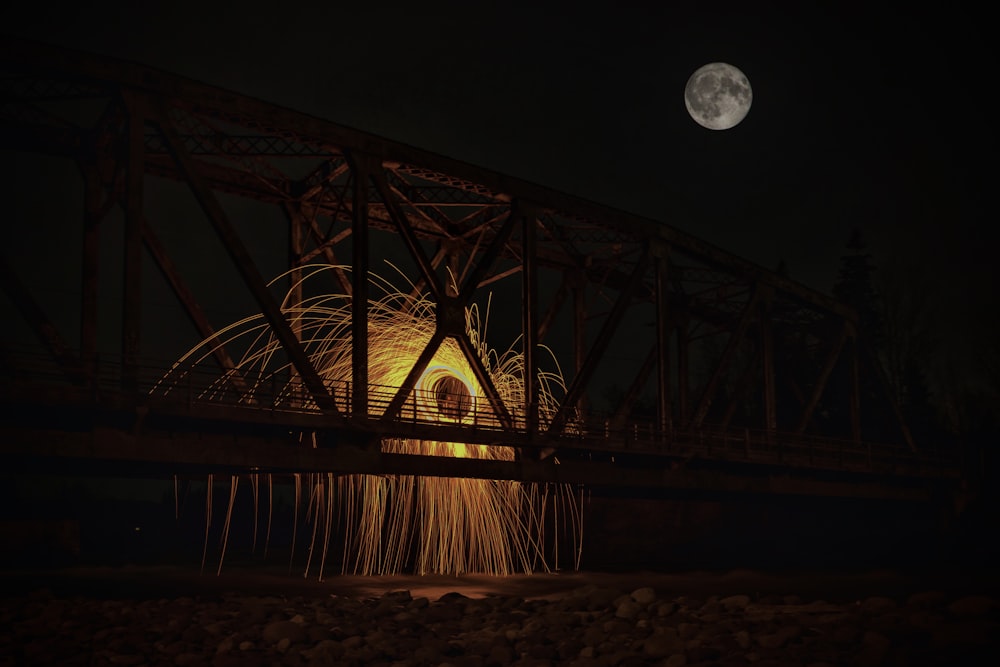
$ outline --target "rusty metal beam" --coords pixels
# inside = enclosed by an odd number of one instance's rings
[[[324,256],[328,264],[333,266],[336,279],[344,295],[351,295],[353,290],[352,283],[341,266],[334,251],[333,247],[352,234],[353,224],[331,238],[327,238],[317,223],[314,215],[306,215],[301,206],[293,209],[291,203],[286,203],[283,207],[290,220],[298,219],[300,224],[305,225],[315,244],[314,250],[306,253],[303,246],[297,262],[300,266],[307,263],[320,254]]]
[[[689,358],[690,350],[689,339],[689,327],[690,323],[688,314],[685,310],[680,320],[677,330],[678,406],[681,425],[687,426],[689,422],[690,372]]]
[[[569,292],[569,272],[562,274],[561,280],[556,292],[551,301],[538,327],[538,341],[540,344],[544,340]]]
[[[572,285],[573,297],[572,348],[574,367],[574,376],[579,376],[584,366],[587,354],[586,335],[587,316],[586,301],[586,288],[579,273],[573,273],[574,284]],[[577,400],[577,407],[582,410],[586,410],[586,400],[585,393],[581,391]]]
[[[620,401],[611,419],[611,428],[616,430],[624,426],[631,411],[643,388],[648,381],[656,365],[657,345],[654,343],[644,360],[638,372]]]
[[[386,417],[391,418],[398,416],[407,397],[412,393],[417,381],[433,358],[446,336],[442,329],[438,328],[433,334],[391,400],[384,413]]]
[[[655,353],[657,382],[657,416],[658,426],[662,432],[667,433],[672,427],[672,404],[670,374],[670,359],[669,292],[668,288],[669,274],[669,263],[668,250],[664,248],[656,248],[655,265],[656,297],[655,305],[656,325]]]
[[[852,439],[856,443],[860,443],[862,438],[861,427],[860,358],[859,343],[855,334],[850,347],[848,397]]]
[[[353,176],[353,183],[351,208],[352,214],[352,290],[351,294],[352,376],[352,414],[356,417],[368,417],[369,365],[368,348],[369,239],[367,194],[369,178],[374,163],[368,156],[361,154],[351,154],[349,163]]]
[[[522,318],[522,332],[524,368],[524,411],[528,433],[537,433],[539,408],[538,400],[539,386],[536,357],[536,349],[539,341],[538,324],[538,280],[536,259],[537,239],[537,225],[536,214],[529,208],[520,206],[515,203],[513,207],[521,218],[522,238],[522,302],[521,306]]]
[[[88,376],[81,362],[70,350],[56,328],[48,318],[41,307],[7,262],[4,256],[0,253],[0,286],[6,293],[39,340],[43,343],[66,377],[76,384],[87,384]]]
[[[199,176],[186,150],[180,142],[167,116],[166,111],[160,109],[155,120],[156,124],[179,167],[186,175],[189,187],[223,243],[265,317],[320,410],[330,414],[339,414],[335,402],[317,373],[304,349],[296,338],[278,304],[268,290],[267,285],[254,264],[252,259],[216,198]]]
[[[761,341],[761,360],[763,403],[763,417],[764,427],[770,435],[777,427],[776,401],[775,394],[775,380],[774,347],[773,333],[770,318],[770,309],[772,297],[772,291],[770,287],[766,287],[761,290],[761,301],[759,307],[759,318]]]
[[[490,402],[496,416],[504,428],[513,430],[514,424],[509,412],[494,384],[477,350],[473,346],[467,335],[455,336],[480,385]]]
[[[142,289],[141,280],[143,195],[144,171],[144,143],[146,107],[145,100],[130,94],[125,100],[128,111],[126,153],[125,216],[123,230],[123,283],[121,348],[123,364],[121,381],[123,391],[127,394],[138,394],[138,371],[140,356]]]
[[[511,211],[499,230],[462,286],[458,296],[458,301],[464,305],[469,303],[475,291],[499,255],[516,225],[517,218],[521,216],[534,220],[534,215],[516,202],[512,206]],[[532,263],[534,263],[534,257],[532,253]]]
[[[621,321],[625,311],[642,281],[649,259],[648,249],[644,249],[641,258],[634,268],[626,287],[619,295],[610,313],[604,322],[580,370],[575,376],[548,429],[548,435],[556,435],[562,432],[572,410],[577,407],[579,399],[583,394],[590,379]]]
[[[249,389],[245,380],[225,348],[223,341],[217,338],[217,333],[212,326],[193,293],[181,276],[166,250],[146,220],[142,219],[141,228],[142,238],[146,248],[156,263],[162,274],[202,339],[209,348],[220,367],[227,372],[226,377],[240,395],[246,395]]]
[[[737,381],[723,416],[721,423],[721,428],[723,431],[727,430],[736,410],[747,394],[756,368],[756,363],[753,362],[748,364],[741,373]]]
[[[842,350],[848,338],[849,326],[846,322],[841,326],[841,331],[831,347],[812,392],[800,415],[795,431],[796,434],[803,434],[812,416],[814,411],[818,404]]]
[[[928,502],[960,484],[956,476],[948,475],[884,478],[843,473],[834,475],[808,471],[761,471],[751,475],[737,465],[726,469],[700,469],[675,465],[675,459],[666,458],[645,467],[631,467],[591,461],[508,461],[399,454],[352,447],[316,448],[296,446],[264,436],[249,434],[202,435],[193,437],[148,433],[133,433],[102,428],[90,433],[60,431],[8,432],[0,441],[0,450],[12,470],[55,469],[106,476],[111,469],[133,476],[146,473],[162,475],[164,469],[188,473],[268,471],[276,474],[301,472],[499,479],[558,484],[583,484],[596,487],[648,488],[669,489],[702,495],[775,495],[852,497],[917,502]]]
[[[736,327],[732,332],[722,355],[702,393],[699,403],[692,417],[690,424],[691,428],[699,428],[709,409],[722,376],[727,369],[738,346],[744,337],[760,300],[760,290],[755,290],[751,298],[743,309]]]
[[[90,376],[96,371],[97,355],[98,296],[100,233],[100,223],[106,209],[103,205],[103,195],[104,191],[99,172],[96,167],[88,166],[83,168],[84,186],[84,208],[83,235],[81,249],[81,270],[80,349],[81,358]]]
[[[409,223],[408,219],[399,208],[389,188],[383,170],[379,168],[372,171],[371,176],[376,189],[405,243],[412,257],[416,261],[422,277],[425,281],[435,301],[440,304],[445,297],[446,293],[436,272],[420,242]]]
[[[865,359],[873,371],[878,383],[890,405],[905,442],[912,451],[916,451],[915,442],[900,408],[896,400],[890,383],[874,351],[864,340],[857,339],[863,351]]]

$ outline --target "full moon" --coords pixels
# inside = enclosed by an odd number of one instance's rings
[[[752,101],[752,90],[748,79],[742,71],[728,63],[716,62],[702,66],[691,75],[685,87],[685,105],[692,119],[705,128],[716,130],[723,130],[731,128],[740,123],[749,111]]]

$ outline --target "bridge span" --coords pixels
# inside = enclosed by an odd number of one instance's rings
[[[857,314],[847,305],[672,226],[691,212],[656,221],[151,67],[24,40],[6,39],[0,43],[0,153],[14,185],[6,195],[13,235],[0,251],[0,302],[5,320],[0,341],[0,453],[8,470],[30,469],[157,474],[244,471],[444,475],[657,489],[688,493],[817,494],[909,499],[927,498],[959,484],[958,467],[946,448],[914,437]],[[511,461],[384,452],[391,439],[432,440],[511,448]],[[405,316],[420,309],[425,335],[405,355],[394,349],[387,303]],[[278,365],[265,368],[253,339],[238,338],[226,322],[252,323]],[[486,352],[491,335],[517,349],[516,369],[499,378],[499,358]],[[403,290],[380,297],[374,275],[387,265],[400,274]],[[463,377],[435,375],[438,353],[453,349]],[[149,359],[178,359],[201,344],[200,364],[148,368]],[[387,358],[403,365],[397,378],[378,375]],[[489,334],[469,323],[493,307]],[[605,413],[596,408],[609,387],[619,388]]]
[[[207,397],[207,378],[187,377],[168,386],[157,380],[138,393],[123,393],[116,381],[119,367],[105,367],[104,382],[80,387],[43,373],[0,383],[0,452],[8,472],[17,470],[107,476],[149,476],[266,473],[282,475],[316,473],[461,477],[618,488],[691,497],[732,496],[741,494],[845,497],[908,501],[936,501],[954,492],[960,480],[958,461],[942,453],[915,452],[906,446],[743,429],[658,430],[650,420],[611,427],[611,416],[594,413],[576,415],[568,429],[555,436],[529,429],[524,420],[502,426],[491,409],[473,405],[459,421],[427,418],[413,405],[388,419],[383,412],[397,388],[369,387],[369,414],[346,413],[334,419],[310,406],[282,406],[280,393],[257,392],[252,400],[221,396]],[[434,456],[383,451],[380,442],[393,438],[445,441],[509,448],[515,453],[511,460]],[[349,400],[350,386],[330,384],[331,394]]]

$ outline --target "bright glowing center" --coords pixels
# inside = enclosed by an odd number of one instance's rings
[[[469,414],[475,410],[475,389],[459,370],[449,365],[436,365],[428,368],[418,383],[424,410],[456,422],[464,421]]]

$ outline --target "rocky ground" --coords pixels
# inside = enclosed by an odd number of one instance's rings
[[[944,588],[905,592],[913,586],[885,585],[886,594],[857,596],[855,589],[878,589],[860,580],[827,580],[820,588],[798,585],[804,595],[795,595],[763,578],[647,577],[648,586],[632,577],[537,575],[522,579],[454,578],[329,579],[322,583],[288,576],[283,593],[280,579],[265,583],[204,576],[200,584],[154,572],[122,574],[34,581],[9,572],[0,599],[0,665],[209,665],[215,667],[254,667],[260,665],[453,665],[457,667],[580,665],[752,666],[1000,665],[1000,606],[995,589],[984,593]]]

